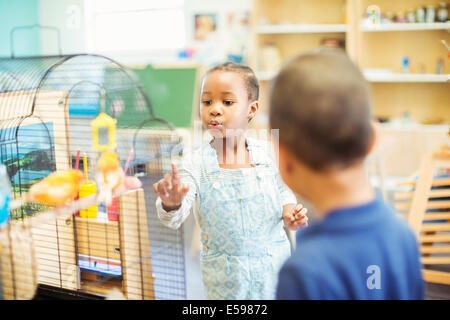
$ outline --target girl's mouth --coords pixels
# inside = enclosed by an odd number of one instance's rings
[[[221,122],[214,120],[212,120],[208,122],[208,129],[218,129],[222,128],[223,124]]]

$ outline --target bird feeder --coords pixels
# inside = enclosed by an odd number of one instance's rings
[[[115,134],[116,130],[116,124],[117,120],[102,112],[96,119],[92,121],[91,126],[92,126],[93,142],[93,149],[101,151],[114,150],[116,147],[116,139]]]

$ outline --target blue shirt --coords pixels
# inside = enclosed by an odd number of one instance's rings
[[[417,240],[406,222],[384,203],[379,193],[374,200],[366,204],[332,211],[323,220],[314,223],[297,233],[297,247],[294,253],[286,262],[280,271],[277,292],[277,299],[334,299],[338,300],[349,299],[424,299],[424,283],[421,272],[422,268]]]

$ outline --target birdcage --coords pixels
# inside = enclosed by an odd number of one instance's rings
[[[114,289],[128,299],[186,299],[183,229],[171,230],[162,225],[156,214],[155,204],[156,196],[152,190],[152,184],[159,180],[170,168],[171,159],[180,155],[182,138],[171,124],[155,115],[149,98],[132,72],[121,64],[104,56],[90,54],[60,55],[52,56],[0,58],[0,162],[7,167],[11,185],[12,197],[22,205],[11,211],[10,220],[0,231],[1,273],[3,299],[31,298],[41,291],[56,297],[66,294],[77,297],[103,298]],[[77,199],[61,207],[45,205],[23,200],[30,188],[55,171],[62,172],[71,168],[83,171],[83,179]],[[127,175],[137,176],[143,184],[141,188],[116,194],[109,203],[100,203],[97,196],[102,187],[98,182],[99,175],[97,161],[104,150],[115,151]]]

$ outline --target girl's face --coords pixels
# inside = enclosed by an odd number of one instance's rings
[[[235,72],[217,70],[209,73],[203,81],[201,93],[201,111],[203,126],[211,133],[214,138],[223,138],[242,134],[247,129],[249,119],[253,117],[258,108],[258,103],[255,101],[252,102],[248,100],[248,94],[244,80],[241,75]]]

